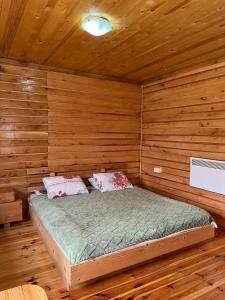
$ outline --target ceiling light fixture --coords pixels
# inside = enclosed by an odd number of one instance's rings
[[[85,18],[82,23],[82,28],[87,32],[92,35],[97,36],[101,36],[111,31],[112,30],[112,26],[109,20],[105,18],[96,16],[89,16]]]

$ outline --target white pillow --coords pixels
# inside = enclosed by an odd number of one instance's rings
[[[129,181],[127,177],[121,172],[116,172],[112,173],[101,173],[93,174],[93,177],[95,181],[95,184],[97,184],[97,188],[102,192],[120,190],[129,188],[133,188],[133,186]]]
[[[48,199],[52,199],[69,195],[88,193],[88,191],[85,185],[80,176],[55,176],[51,177],[47,177],[43,178],[43,182],[47,191]]]
[[[47,192],[46,191],[34,190],[33,189],[33,193],[36,195],[47,195]]]
[[[92,178],[88,178],[89,183],[90,183],[93,188],[99,190],[98,186],[97,181],[95,178],[91,177]]]

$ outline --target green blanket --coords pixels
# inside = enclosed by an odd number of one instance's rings
[[[212,218],[207,212],[200,208],[162,196],[140,188],[136,187],[132,189],[102,193],[98,191],[94,190],[88,194],[68,196],[52,200],[48,200],[46,196],[37,196],[30,200],[30,203],[44,225],[53,238],[61,248],[71,263],[77,263],[125,248],[146,241],[161,238],[180,231],[210,224],[212,222]]]

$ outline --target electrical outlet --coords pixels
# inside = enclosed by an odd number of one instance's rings
[[[160,167],[154,167],[154,173],[162,173],[162,168]]]

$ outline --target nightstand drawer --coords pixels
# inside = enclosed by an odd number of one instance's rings
[[[22,202],[21,200],[17,200],[17,201],[5,203],[1,203],[0,206],[0,224],[3,224],[22,220]]]
[[[13,190],[6,188],[0,188],[0,204],[2,203],[6,203],[15,201],[15,192]]]

